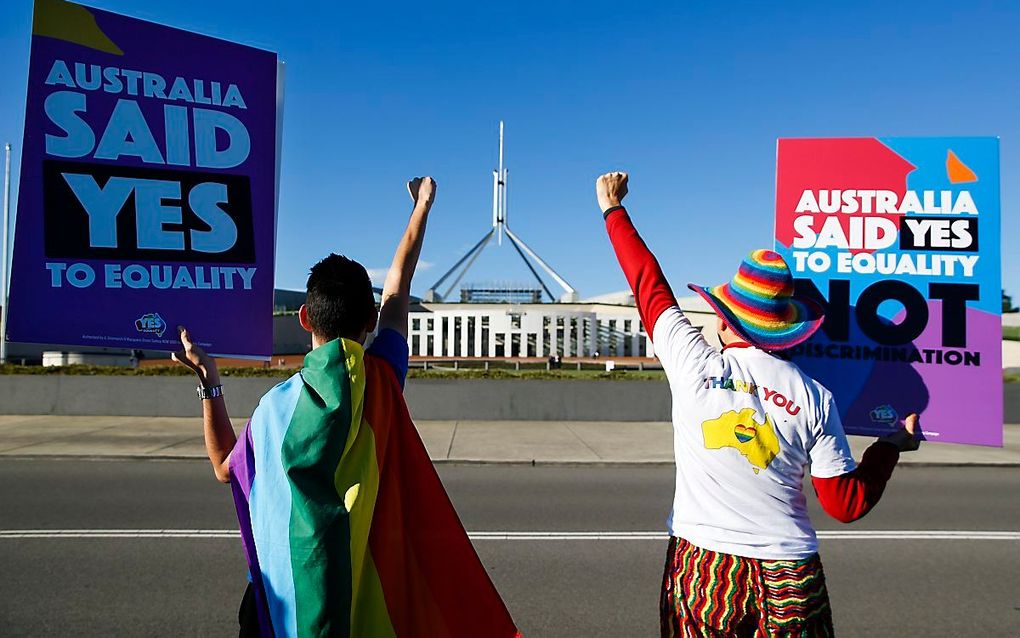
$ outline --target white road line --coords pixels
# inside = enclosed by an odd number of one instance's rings
[[[59,539],[76,538],[123,538],[127,539],[138,538],[195,538],[236,539],[239,535],[238,530],[203,530],[163,529],[90,529],[52,530],[37,529],[33,530],[0,530],[0,539],[37,538],[55,538]]]
[[[0,539],[66,539],[83,538],[106,539],[236,539],[240,533],[236,530],[182,529],[26,529],[22,530],[0,530]],[[1020,540],[1020,531],[936,530],[824,530],[817,533],[819,539],[844,540],[996,540],[1015,541]],[[468,533],[471,540],[532,541],[652,541],[661,541],[669,538],[665,532],[631,531],[548,532],[544,531],[477,531]]]

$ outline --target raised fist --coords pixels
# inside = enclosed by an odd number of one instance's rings
[[[611,208],[621,205],[621,201],[628,194],[628,181],[629,177],[627,173],[619,172],[612,172],[601,175],[596,181],[596,190],[599,206],[603,212]]]
[[[407,184],[408,191],[416,207],[423,204],[426,208],[430,208],[434,200],[437,186],[435,180],[429,176],[412,178]]]

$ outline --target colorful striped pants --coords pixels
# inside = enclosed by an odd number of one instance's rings
[[[661,634],[663,638],[784,637],[812,638],[833,636],[831,613],[821,561],[817,554],[802,560],[758,560],[720,553],[696,547],[684,539],[673,537],[669,542],[660,601]]]

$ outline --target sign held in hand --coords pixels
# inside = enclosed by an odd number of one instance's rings
[[[186,324],[207,340],[202,347],[220,355],[267,357],[272,354],[272,309],[280,105],[280,66],[274,53],[62,1],[38,0],[34,20],[8,334],[11,341],[160,350],[176,350],[176,336],[164,326]]]

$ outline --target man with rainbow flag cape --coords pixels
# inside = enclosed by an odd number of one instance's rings
[[[879,500],[901,453],[919,447],[917,415],[908,415],[903,428],[868,447],[859,466],[854,461],[831,393],[782,356],[783,351],[809,338],[824,321],[820,306],[795,294],[792,275],[782,256],[770,250],[757,250],[745,259],[730,282],[715,287],[689,286],[714,308],[722,351],[715,350],[682,313],[658,263],[637,232],[621,202],[628,190],[628,174],[611,172],[597,179],[596,192],[611,242],[634,295],[642,321],[666,373],[672,394],[676,476],[674,504],[668,523],[671,536],[666,558],[660,602],[661,636],[826,637],[833,634],[831,611],[815,532],[808,517],[802,481],[807,470],[824,511],[847,524],[865,515]]]
[[[300,324],[311,333],[313,347],[299,373],[267,392],[238,439],[227,416],[215,361],[194,344],[186,329],[179,327],[183,348],[173,356],[200,376],[206,448],[217,478],[232,488],[251,580],[240,609],[241,636],[422,636],[452,638],[519,636],[513,620],[479,560],[411,420],[402,392],[408,364],[407,327],[410,282],[416,267],[435,190],[432,178],[415,178],[407,185],[415,206],[386,278],[378,315],[369,275],[362,265],[339,255],[329,255],[310,270],[306,303],[299,311]],[[368,349],[363,344],[378,327],[378,332]]]

